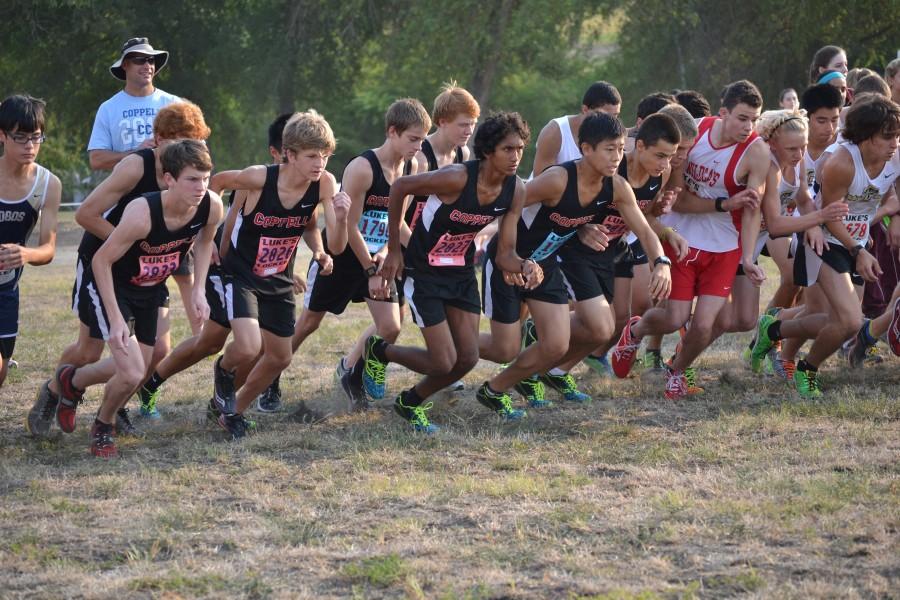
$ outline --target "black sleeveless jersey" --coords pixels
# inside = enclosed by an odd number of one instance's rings
[[[112,264],[112,274],[116,289],[124,289],[131,295],[149,296],[156,294],[165,283],[166,279],[178,268],[202,228],[208,222],[211,202],[207,192],[189,221],[176,230],[170,232],[165,223],[161,191],[144,195],[148,205],[150,216],[150,231],[145,239],[135,242],[120,259]]]
[[[104,213],[104,218],[114,226],[118,224],[126,206],[134,199],[150,193],[161,191],[156,178],[155,156],[153,149],[146,148],[134,152],[143,159],[143,175],[133,189],[127,193],[111,208]],[[78,254],[89,262],[104,241],[89,232],[85,232],[78,248]]]
[[[517,225],[516,253],[523,258],[529,258],[543,264],[555,264],[557,252],[572,238],[576,236],[578,227],[591,222],[601,209],[605,186],[600,193],[585,206],[581,205],[578,194],[577,170],[575,161],[569,161],[558,165],[567,171],[567,184],[559,201],[555,207],[549,207],[542,204],[534,204],[525,208]],[[487,251],[490,256],[496,256],[499,236],[493,236]]]
[[[620,218],[617,211],[613,205],[614,194],[612,177],[604,177],[600,190],[591,203],[596,211],[590,223],[607,225],[611,217]],[[590,259],[604,253],[595,250],[582,243],[576,235],[560,249],[559,255],[562,260]],[[576,161],[570,161],[562,164],[567,170],[569,177],[565,194],[572,194],[577,198],[578,191]],[[615,245],[611,235],[608,249],[612,249]]]
[[[404,215],[404,220],[412,231],[424,207],[427,200],[427,196],[414,196]],[[433,149],[428,139],[424,139],[422,145],[422,151],[426,158],[428,171],[434,171],[439,169],[437,159]],[[454,164],[463,163],[463,153],[462,148],[458,146],[455,150]]]
[[[214,244],[217,251],[221,246],[222,237],[223,235],[225,222],[224,221],[218,225],[214,235]],[[227,212],[233,202],[236,191],[232,190],[228,192],[227,196],[223,193],[222,195],[225,212]],[[208,277],[212,275],[221,275],[222,272],[221,265],[213,264],[211,261],[208,271]]]
[[[658,176],[650,176],[644,184],[638,188],[631,186],[642,213],[656,197],[659,193],[662,182],[662,175]],[[623,158],[616,172],[628,182],[628,171],[627,158]],[[623,221],[622,226],[625,226]]]
[[[497,197],[483,206],[479,204],[477,189],[480,160],[473,160],[463,163],[467,172],[467,182],[458,199],[453,204],[446,204],[433,195],[429,196],[417,226],[413,231],[405,256],[406,267],[416,273],[427,272],[441,277],[456,278],[468,278],[474,275],[474,238],[480,230],[508,211],[512,203],[518,178],[514,175],[507,177]]]
[[[319,201],[319,181],[311,182],[302,198],[290,208],[285,208],[278,193],[279,165],[267,166],[265,182],[256,205],[250,215],[244,215],[242,210],[238,213],[223,266],[226,272],[243,280],[262,293],[277,294],[289,292],[293,285],[293,266],[298,244],[307,225],[313,216]]]
[[[40,165],[36,165],[35,179],[31,189],[25,197],[18,199],[6,199],[0,198],[0,244],[11,244],[24,246],[37,222],[44,203],[51,176],[50,172]],[[0,290],[6,290],[15,288],[21,276],[24,266],[19,268],[0,270]]]

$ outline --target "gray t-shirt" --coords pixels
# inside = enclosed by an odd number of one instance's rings
[[[109,150],[117,152],[129,152],[139,147],[142,142],[153,137],[153,121],[158,110],[167,105],[179,101],[180,98],[156,88],[152,95],[140,97],[131,96],[123,90],[101,104],[97,112],[87,150]]]

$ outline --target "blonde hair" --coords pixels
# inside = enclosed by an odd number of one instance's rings
[[[284,152],[291,150],[295,152],[311,149],[323,151],[330,154],[336,148],[336,140],[330,126],[323,116],[311,108],[305,112],[294,113],[285,125],[282,137],[282,147]]]
[[[756,124],[756,131],[765,141],[769,141],[776,133],[785,132],[792,132],[807,133],[808,129],[808,124],[806,116],[806,111],[802,109],[796,110],[772,110],[763,112]]]
[[[877,74],[873,70],[866,68],[853,68],[846,74],[846,79],[848,87],[855,88],[858,82],[865,77]]]
[[[451,121],[461,114],[477,120],[480,115],[480,106],[470,92],[459,86],[454,79],[449,82],[444,83],[439,94],[435,99],[432,114],[433,124],[438,125],[442,120]]]

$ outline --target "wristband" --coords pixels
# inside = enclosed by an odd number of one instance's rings
[[[723,208],[723,204],[726,199],[724,198],[717,198],[715,201],[715,210],[718,212],[727,212],[725,208]]]
[[[861,251],[865,249],[863,245],[861,244],[857,244],[849,251],[852,258],[857,258],[860,252]]]
[[[374,265],[370,265],[365,269],[365,273],[367,277],[371,278],[377,274],[377,267]]]
[[[661,265],[665,265],[671,267],[672,263],[670,259],[666,256],[660,256],[655,259],[654,263],[654,267]]]

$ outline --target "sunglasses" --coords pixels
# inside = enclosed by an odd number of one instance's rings
[[[155,56],[130,56],[125,59],[133,64],[138,65],[151,64],[155,64]]]
[[[6,132],[7,136],[14,142],[21,145],[26,145],[30,142],[36,145],[45,142],[46,136],[42,133],[33,134],[19,133],[14,133]]]

